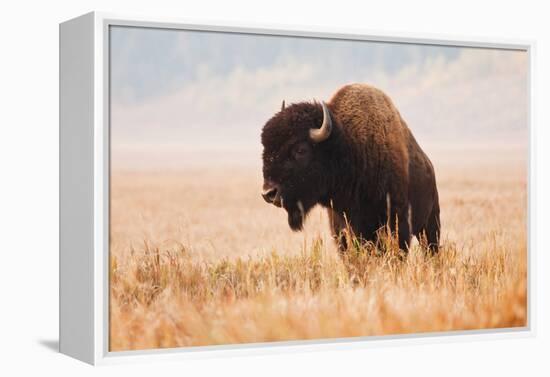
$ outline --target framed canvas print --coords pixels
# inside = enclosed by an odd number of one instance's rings
[[[175,358],[342,347],[359,347],[450,339],[525,336],[533,333],[531,293],[533,250],[530,240],[531,166],[533,125],[531,119],[532,43],[423,37],[334,30],[196,24],[177,21],[91,13],[60,24],[60,351],[92,364],[166,357]]]

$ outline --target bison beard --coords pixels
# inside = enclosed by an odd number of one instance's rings
[[[290,227],[293,231],[299,231],[303,229],[303,225],[305,220],[305,213],[303,205],[301,201],[297,201],[296,203],[289,206],[290,207],[285,207],[288,215],[288,223]]]
[[[307,212],[318,203],[327,209],[333,236],[343,252],[347,248],[341,232],[349,226],[358,239],[376,242],[377,230],[389,224],[392,230],[398,233],[399,247],[406,252],[413,235],[422,240],[426,239],[429,247],[434,252],[438,250],[440,229],[438,195],[433,166],[414,138],[411,132],[390,99],[380,90],[364,84],[353,84],[342,87],[328,103],[299,103],[284,107],[267,122],[262,131],[264,188],[263,197],[269,203],[282,207],[287,211],[289,227],[296,232],[302,229]]]

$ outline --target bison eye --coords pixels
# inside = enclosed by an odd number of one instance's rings
[[[300,162],[308,160],[311,153],[311,149],[309,145],[306,143],[299,143],[301,144],[297,144],[293,149],[292,152],[294,159]]]
[[[307,153],[307,149],[303,146],[299,146],[295,151],[295,154],[298,155],[305,155]]]

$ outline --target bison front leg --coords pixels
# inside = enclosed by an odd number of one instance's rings
[[[331,208],[327,208],[327,209],[331,231],[333,237],[337,243],[339,253],[342,254],[347,250],[348,246],[346,236],[347,226],[344,217],[340,214],[336,212]]]

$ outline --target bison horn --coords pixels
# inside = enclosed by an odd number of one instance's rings
[[[329,110],[325,103],[321,102],[322,107],[323,111],[323,122],[320,128],[318,129],[313,128],[309,130],[311,140],[315,143],[319,143],[326,140],[330,136],[332,129],[332,122]]]
[[[282,103],[281,107],[281,111],[285,109],[285,100],[283,100]]]

